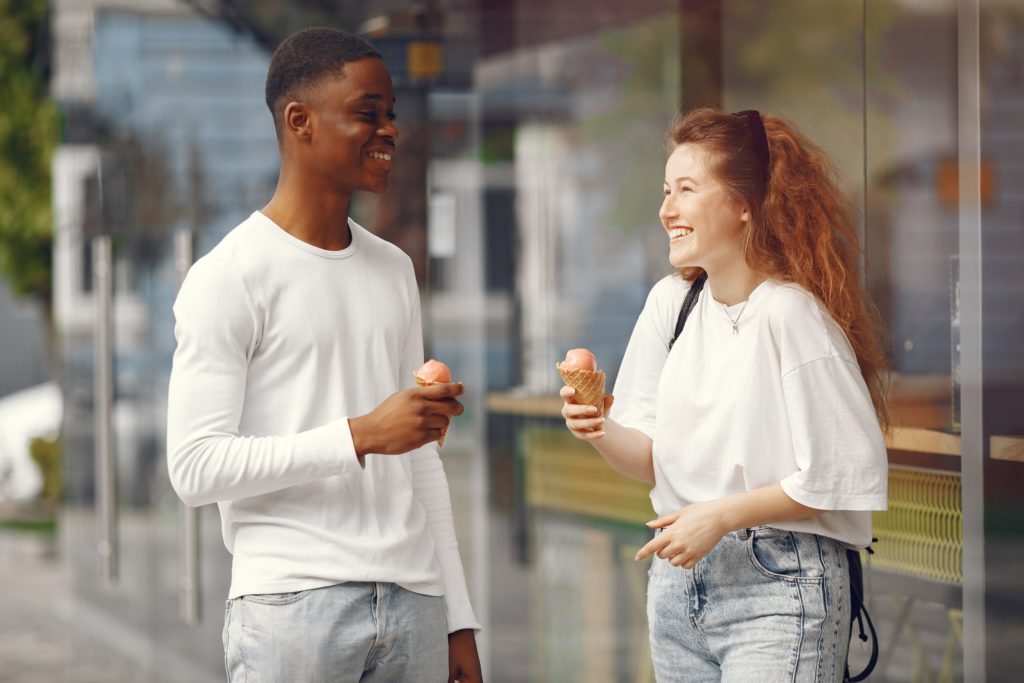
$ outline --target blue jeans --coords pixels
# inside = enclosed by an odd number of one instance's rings
[[[448,678],[447,616],[444,598],[413,593],[392,583],[349,582],[332,586],[293,593],[249,595],[228,601],[223,632],[227,678],[230,683],[354,683],[446,682]]]
[[[842,682],[850,634],[849,578],[845,547],[826,536],[761,527],[727,534],[692,570],[677,568],[655,556],[648,586],[648,614],[653,662],[658,683],[719,681],[772,683],[781,682]]]

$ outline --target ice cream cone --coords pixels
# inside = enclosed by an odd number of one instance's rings
[[[564,383],[576,390],[575,399],[576,403],[591,405],[597,408],[600,414],[604,414],[604,406],[605,372],[597,370],[563,369],[560,361],[556,366]]]
[[[421,379],[419,375],[413,373],[417,386],[422,388],[441,383],[434,381]],[[438,442],[439,447],[443,446],[448,428],[450,425],[450,417],[449,419],[448,425],[442,428],[442,432]]]

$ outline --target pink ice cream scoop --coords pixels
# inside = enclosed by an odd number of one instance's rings
[[[565,384],[575,390],[574,401],[581,404],[592,405],[603,414],[605,403],[605,373],[596,369],[596,359],[593,353],[585,348],[577,348],[569,350],[564,361],[556,364],[556,368]]]
[[[413,374],[418,387],[428,387],[440,383],[451,383],[451,372],[447,365],[434,359],[430,359],[417,370]],[[443,447],[448,427],[447,425],[442,429],[440,438],[438,440],[438,445]]]
[[[414,373],[418,382],[425,383],[451,383],[451,370],[443,363],[434,359],[430,359]]]
[[[581,370],[596,371],[596,359],[593,353],[585,348],[576,348],[568,351],[565,358],[560,367],[565,370]]]

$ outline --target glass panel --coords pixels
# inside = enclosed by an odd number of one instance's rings
[[[981,568],[971,556],[965,569],[974,573],[973,587],[983,580],[985,593],[984,638],[987,681],[1009,682],[1024,673],[1024,651],[1019,647],[1022,619],[1019,606],[1021,564],[1024,559],[1024,509],[1020,495],[1024,482],[1024,357],[1020,340],[1024,331],[1024,183],[1024,7],[1018,2],[980,1],[978,49],[980,60],[980,169],[963,168],[976,190],[964,198],[977,208],[980,219],[980,330],[964,330],[980,333],[982,382],[981,405],[964,407],[981,415],[983,441],[973,453],[984,458],[983,489],[968,492],[983,501],[984,556]],[[981,620],[969,613],[968,629],[980,626]]]
[[[894,350],[892,399],[894,421],[903,426],[958,431],[958,418],[954,413],[954,381],[951,376],[953,298],[958,252],[956,25],[955,2],[935,2],[927,6],[871,5],[868,14],[868,34],[875,49],[868,54],[867,178],[869,183],[866,208],[868,277],[873,295],[882,312]]]
[[[889,334],[893,358],[891,409],[896,430],[890,457],[890,510],[875,516],[877,547],[873,611],[893,636],[883,643],[879,674],[898,678],[923,665],[945,677],[962,677],[962,524],[957,401],[954,310],[957,283],[959,212],[957,192],[957,3],[950,1],[927,3],[866,3],[866,65],[865,182],[866,280]],[[944,454],[906,437],[912,434],[942,435],[954,433]]]
[[[650,512],[646,487],[620,477],[563,431],[554,365],[570,347],[589,346],[613,383],[628,337],[651,284],[671,270],[658,220],[664,128],[680,104],[711,103],[732,111],[754,108],[786,116],[829,153],[862,218],[866,281],[892,336],[894,370],[893,515],[875,521],[881,539],[870,585],[884,652],[877,675],[909,680],[915,666],[953,680],[964,671],[960,577],[974,577],[988,594],[982,633],[991,681],[1017,665],[1012,592],[1020,559],[1021,411],[1024,395],[1020,212],[1024,15],[1014,3],[981,0],[981,138],[979,323],[963,333],[985,335],[973,361],[982,376],[959,378],[957,290],[963,231],[962,72],[957,70],[966,2],[776,0],[768,13],[760,0],[639,0],[632,3],[521,0],[447,4],[431,14],[394,1],[337,9],[254,1],[245,20],[146,10],[89,12],[86,29],[59,37],[58,79],[68,116],[68,142],[58,154],[54,172],[58,222],[56,308],[64,335],[68,496],[63,535],[83,603],[119,633],[133,630],[143,679],[221,680],[221,611],[230,569],[214,508],[202,510],[202,624],[192,629],[178,622],[178,503],[166,479],[163,450],[166,388],[173,345],[171,306],[177,286],[170,239],[177,229],[195,231],[197,258],[272,194],[278,153],[262,95],[270,51],[290,31],[313,22],[371,29],[397,80],[401,159],[386,195],[356,197],[355,219],[410,253],[422,286],[428,354],[446,361],[467,386],[466,414],[455,423],[444,453],[462,553],[476,609],[485,625],[480,646],[491,681],[651,681],[644,609],[644,568],[631,559],[648,534],[640,524]],[[122,584],[102,586],[95,553],[90,235],[116,235],[116,426],[122,500]],[[984,418],[984,479],[975,490],[960,480],[959,382],[983,382],[984,397],[960,408]],[[983,498],[985,543],[979,564],[958,567],[962,499]],[[410,35],[440,41],[442,73],[416,81],[428,64],[405,59]],[[919,521],[899,516],[910,509],[934,527],[911,543],[891,541]],[[940,548],[937,575],[918,552],[909,570],[898,563],[918,548]],[[62,27],[84,20],[62,9]]]
[[[90,234],[109,233],[115,237],[115,396],[113,408],[119,496],[120,578],[114,586],[104,585],[97,574],[92,458],[92,343],[89,271],[67,282],[74,305],[63,324],[69,408],[65,425],[69,458],[69,501],[63,526],[76,579],[75,594],[96,623],[105,624],[106,641],[131,643],[122,654],[135,665],[140,680],[223,680],[223,655],[220,636],[230,565],[220,534],[219,516],[212,507],[201,510],[201,623],[187,628],[180,618],[181,557],[179,500],[169,486],[164,452],[167,384],[174,345],[172,307],[179,278],[174,266],[173,234],[185,228],[197,233],[197,257],[207,250],[256,206],[257,197],[268,197],[276,177],[276,143],[261,97],[269,57],[263,47],[210,19],[177,14],[104,12],[95,16],[90,45],[96,98],[90,113],[72,109],[70,126],[80,138],[76,147],[63,149],[66,163],[59,167],[70,195],[87,197],[65,217],[65,249],[85,252],[81,263],[88,264],[87,241]]]
[[[560,380],[554,366],[570,347],[587,346],[594,351],[611,387],[633,324],[652,282],[669,271],[657,218],[662,169],[663,133],[680,100],[679,13],[673,5],[620,12],[619,21],[601,21],[593,28],[581,28],[558,8],[522,7],[516,19],[523,36],[519,45],[480,58],[473,76],[480,109],[479,156],[482,163],[483,244],[478,247],[484,273],[480,291],[486,291],[486,345],[481,348],[489,409],[487,428],[489,503],[488,638],[491,674],[496,680],[644,680],[651,677],[644,612],[645,568],[631,559],[647,536],[637,518],[625,524],[617,501],[591,496],[588,506],[576,494],[600,485],[639,491],[640,518],[651,516],[645,489],[618,476],[594,454],[567,439],[558,414]],[[434,325],[434,341],[447,350],[443,326]],[[537,41],[533,28],[559,39]],[[554,483],[554,478],[578,484],[572,491]],[[436,313],[442,315],[438,289],[433,290]],[[472,289],[456,285],[451,288],[463,296]]]

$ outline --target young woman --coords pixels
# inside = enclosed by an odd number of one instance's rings
[[[679,118],[671,127],[660,218],[669,240],[669,261],[680,270],[654,285],[632,335],[615,385],[615,407],[606,419],[594,408],[574,403],[572,388],[563,388],[563,416],[572,435],[589,442],[610,464],[625,475],[653,484],[656,536],[637,553],[637,560],[653,555],[648,594],[651,647],[658,681],[842,681],[849,639],[850,607],[846,549],[867,546],[871,537],[871,512],[887,504],[887,460],[881,426],[887,424],[884,384],[886,363],[871,308],[858,277],[859,246],[851,207],[835,183],[826,155],[783,120],[753,112],[732,114],[702,108]],[[680,307],[695,280],[707,278],[677,342],[672,343]]]

